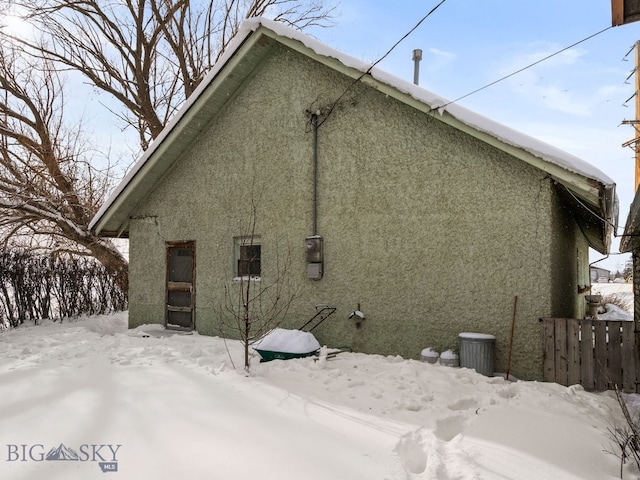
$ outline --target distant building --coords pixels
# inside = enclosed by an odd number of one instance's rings
[[[606,269],[590,266],[590,275],[591,283],[608,283],[611,279],[611,272]]]

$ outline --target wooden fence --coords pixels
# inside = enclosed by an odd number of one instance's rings
[[[640,364],[636,342],[635,325],[634,321],[588,320],[553,318],[542,318],[544,337],[544,380],[565,385],[581,384],[588,391],[602,391],[616,387],[625,392],[636,393],[640,377],[638,370]]]

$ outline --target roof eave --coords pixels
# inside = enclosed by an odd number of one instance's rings
[[[544,157],[540,152],[528,150],[499,136],[460,119],[447,108],[436,111],[425,99],[419,98],[406,85],[400,88],[385,81],[386,77],[375,69],[368,71],[355,60],[351,59],[355,66],[346,64],[339,54],[319,53],[297,37],[279,34],[275,29],[263,25],[262,21],[252,20],[250,28],[225,55],[224,59],[214,69],[181,111],[172,119],[170,128],[166,129],[137,163],[132,174],[128,175],[92,221],[90,227],[98,234],[104,235],[116,233],[120,236],[128,235],[130,213],[142,198],[135,199],[133,195],[146,175],[155,168],[160,160],[173,162],[178,155],[166,155],[170,145],[187,130],[195,138],[199,130],[191,125],[199,110],[218,92],[218,88],[263,36],[314,59],[331,68],[368,85],[421,111],[434,116],[453,127],[497,148],[536,167],[577,195],[586,205],[594,217],[602,221],[601,233],[598,240],[590,241],[592,246],[603,253],[609,249],[611,233],[610,225],[617,223],[617,198],[615,194],[615,185],[568,169]]]
[[[640,249],[640,190],[637,190],[631,205],[630,208],[625,227],[620,243],[619,249],[621,253],[627,253]]]
[[[587,238],[591,247],[601,253],[605,254],[609,252],[614,228],[618,220],[618,202],[615,190],[615,183],[605,183],[601,181],[570,170],[543,158],[535,153],[516,145],[511,144],[486,131],[480,130],[462,121],[446,110],[441,113],[435,113],[430,106],[406,93],[400,91],[368,75],[361,80],[384,93],[408,104],[428,114],[434,115],[441,121],[488,144],[545,172],[555,181],[563,185],[569,191],[579,198],[578,202],[588,211],[594,222],[600,225],[599,234],[595,237]]]
[[[231,55],[218,65],[214,72],[210,72],[211,78],[203,81],[199,90],[195,91],[187,102],[138,160],[127,174],[119,186],[111,195],[91,221],[88,228],[97,235],[107,237],[128,237],[130,214],[163,175],[159,174],[155,182],[149,182],[149,188],[144,189],[140,188],[142,183],[149,179],[153,171],[157,172],[160,163],[166,166],[159,171],[164,172],[179,155],[175,152],[170,152],[173,144],[181,138],[187,143],[194,140],[200,132],[213,117],[198,118],[204,107],[234,71],[235,67],[245,59],[245,55],[260,39],[260,35],[253,35],[257,32],[250,32],[241,39]]]

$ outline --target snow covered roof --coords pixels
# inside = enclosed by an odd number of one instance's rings
[[[392,75],[367,63],[336,50],[300,32],[275,21],[263,18],[255,18],[246,21],[225,53],[184,105],[131,169],[90,223],[91,230],[102,236],[127,236],[129,215],[140,201],[147,196],[177,156],[201,132],[201,125],[224,104],[228,95],[215,95],[225,82],[238,84],[229,79],[229,71],[242,75],[249,75],[249,66],[266,54],[265,48],[253,48],[263,36],[298,51],[355,79],[361,77],[363,83],[371,84],[381,91],[426,113],[435,114],[441,120],[543,170],[567,188],[572,197],[589,211],[590,222],[598,225],[598,233],[589,237],[591,246],[604,253],[608,250],[612,228],[617,223],[618,209],[614,181],[598,168],[579,158],[534,138],[498,123],[438,96],[421,87]]]

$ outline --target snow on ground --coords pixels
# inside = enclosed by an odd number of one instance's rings
[[[227,342],[236,369],[232,366],[223,339],[168,332],[155,325],[126,330],[126,313],[74,321],[22,327],[0,336],[0,479],[140,479],[303,480],[534,479],[619,479],[619,459],[605,451],[614,449],[608,429],[624,425],[619,406],[611,393],[587,393],[581,387],[531,382],[509,382],[500,377],[488,378],[469,370],[393,357],[348,353],[317,361],[310,358],[260,363],[256,357],[248,377],[241,368],[242,348],[237,342]],[[624,478],[635,478],[638,474],[627,464]]]
[[[625,298],[630,295],[632,299],[633,291],[633,283],[620,283],[612,282],[610,283],[594,283],[592,286],[592,294],[613,295],[619,295]]]
[[[604,303],[604,312],[600,309],[598,315],[598,319],[609,320],[633,320],[634,301],[633,294],[633,284],[629,283],[596,283],[592,285],[592,294],[602,294]],[[608,303],[607,300],[612,300],[616,303]]]

